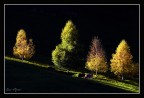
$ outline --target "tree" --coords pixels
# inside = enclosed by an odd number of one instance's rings
[[[123,76],[129,75],[133,75],[137,73],[138,69],[138,68],[137,64],[134,64],[132,60],[133,57],[130,52],[130,48],[125,40],[122,40],[118,46],[116,50],[116,53],[114,54],[112,54],[112,59],[110,60],[111,62],[110,66],[111,68],[111,72],[115,73],[114,74],[119,76],[120,78],[120,75],[122,80],[123,80]]]
[[[97,76],[97,72],[106,72],[108,67],[107,64],[107,63],[104,50],[103,50],[100,40],[99,41],[98,37],[94,37],[91,43],[90,50],[87,57],[87,60],[85,68],[92,71],[96,72],[96,74]]]
[[[27,43],[26,32],[22,29],[21,28],[18,32],[16,39],[16,42],[14,47],[13,48],[13,52],[14,56],[15,56],[22,59],[22,61],[25,57],[25,59],[29,59],[34,55],[35,51],[34,48],[35,50],[35,45],[34,47],[32,39],[29,39],[29,43]]]
[[[78,45],[78,32],[75,26],[71,20],[68,20],[64,28],[63,30],[62,28],[61,38],[61,42],[60,44],[56,46],[55,50],[52,51],[52,62],[53,62],[55,66],[59,67],[72,68],[77,68],[81,65],[77,64],[80,63],[80,59],[78,53],[79,50]]]

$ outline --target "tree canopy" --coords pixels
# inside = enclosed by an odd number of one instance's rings
[[[130,52],[130,48],[126,41],[123,39],[118,46],[116,50],[115,54],[112,54],[112,59],[110,60],[111,62],[110,67],[111,65],[111,72],[112,72],[116,75],[121,76],[123,80],[123,76],[130,75],[134,74],[138,68],[136,67],[138,67],[136,63],[135,65],[132,60],[133,57]]]
[[[100,40],[99,41],[98,37],[94,37],[92,40],[88,56],[87,55],[87,60],[85,68],[86,68],[92,71],[96,72],[96,76],[97,74],[97,72],[106,72],[107,70],[107,61],[105,55],[105,53],[102,47]]]
[[[53,62],[55,66],[60,67],[73,68],[77,68],[82,65],[78,64],[79,62],[80,64],[80,59],[78,53],[79,48],[77,47],[79,47],[78,40],[78,29],[77,31],[76,27],[71,20],[68,20],[66,23],[65,27],[62,29],[61,38],[61,43],[56,46],[55,50],[52,51],[52,62]]]
[[[29,59],[34,55],[35,51],[35,45],[33,45],[33,43],[32,39],[29,39],[29,43],[27,42],[26,33],[24,29],[20,29],[18,32],[16,39],[16,42],[14,47],[13,48],[13,52],[14,56],[15,56],[22,59]]]

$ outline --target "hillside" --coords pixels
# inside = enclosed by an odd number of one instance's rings
[[[102,84],[89,80],[88,80],[81,78],[75,78],[69,75],[64,75],[66,74],[59,73],[53,70],[51,70],[44,68],[39,67],[28,64],[6,60],[5,65],[5,92],[8,93],[127,93],[129,92],[118,88],[116,88]]]

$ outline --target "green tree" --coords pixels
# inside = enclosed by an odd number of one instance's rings
[[[121,77],[122,81],[123,79],[123,77],[129,75],[129,76],[132,75],[136,74],[138,71],[138,65],[133,63],[132,59],[133,57],[130,52],[130,48],[125,40],[122,40],[118,46],[116,50],[116,53],[114,54],[112,54],[112,59],[110,60],[111,62],[110,66],[111,68],[111,72],[112,72],[116,75],[120,77]]]
[[[13,48],[13,52],[14,56],[15,56],[22,59],[22,61],[25,57],[25,59],[29,59],[34,55],[35,51],[34,48],[35,50],[35,45],[34,47],[32,39],[29,39],[29,43],[27,43],[26,32],[22,29],[21,28],[18,32],[16,39],[16,42],[14,47]]]
[[[97,72],[105,73],[107,70],[108,69],[107,62],[105,55],[105,53],[102,47],[100,40],[99,41],[98,37],[94,37],[91,43],[90,49],[89,53],[87,57],[87,60],[85,68],[92,71],[96,72],[96,76],[97,74]]]
[[[81,65],[77,64],[80,63],[80,59],[78,54],[79,50],[78,41],[78,31],[75,26],[71,20],[68,20],[66,23],[66,24],[64,28],[63,30],[62,28],[61,38],[61,42],[60,44],[56,46],[55,50],[52,51],[52,62],[53,62],[55,66],[59,67],[72,68],[77,68]]]

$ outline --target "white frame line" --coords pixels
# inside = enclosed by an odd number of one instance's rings
[[[140,4],[4,4],[4,94],[140,94]],[[5,93],[5,5],[139,5],[139,93]]]

